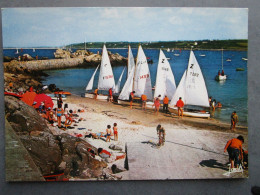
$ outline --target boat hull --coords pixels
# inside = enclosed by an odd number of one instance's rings
[[[97,100],[107,101],[108,99],[108,95],[104,95],[100,94],[97,96]],[[85,97],[88,98],[94,99],[95,98],[95,94],[91,93],[85,93]]]
[[[223,81],[227,79],[227,76],[226,75],[222,76],[223,75],[217,75],[215,78],[216,81]]]
[[[206,112],[198,112],[200,111],[196,112],[186,111],[184,109],[183,114],[183,116],[191,117],[200,118],[208,118],[206,119],[210,118],[210,113]],[[176,107],[172,108],[169,108],[169,111],[178,115],[178,108]]]

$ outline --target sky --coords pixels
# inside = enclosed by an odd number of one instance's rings
[[[131,7],[133,8],[103,8],[6,8],[2,9],[2,23],[3,47],[27,47],[62,46],[74,43],[93,42],[127,41],[132,42],[155,41],[197,40],[203,40],[208,39],[212,40],[219,39],[223,40],[228,39],[248,39],[248,9],[242,8],[175,8],[171,7],[159,8]]]

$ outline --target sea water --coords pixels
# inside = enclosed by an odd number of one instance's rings
[[[217,101],[222,103],[223,107],[224,108],[218,109],[213,113],[211,113],[213,118],[226,122],[230,122],[230,116],[233,111],[236,111],[239,117],[239,124],[247,126],[248,107],[247,102],[248,98],[247,93],[247,62],[241,58],[247,58],[247,51],[223,51],[223,64],[225,73],[227,76],[227,80],[222,82],[215,81],[215,77],[222,66],[222,51],[207,51],[205,50],[201,51],[194,51],[197,60],[201,68],[204,77],[208,92],[208,95]],[[55,70],[45,71],[49,76],[44,78],[43,84],[54,84],[59,88],[70,92],[77,95],[83,94],[88,83],[96,67],[91,67],[89,68]],[[177,87],[188,63],[190,51],[186,50],[176,50],[173,52],[168,52],[164,50],[164,52],[171,66],[174,75]],[[143,49],[149,61],[153,59],[153,64],[149,64],[150,72],[151,74],[152,86],[155,86],[157,68],[159,55],[159,49]],[[43,57],[47,57],[50,59],[54,58],[55,49],[38,49],[34,52],[30,49],[23,49],[23,53],[27,53],[34,57],[38,54],[39,58]],[[117,83],[121,73],[126,65],[112,67],[115,79]],[[126,58],[127,56],[128,49],[107,49],[113,53],[118,53]],[[8,50],[4,50],[4,56],[14,57],[16,50],[6,49]],[[94,88],[97,87],[99,73],[98,69],[94,82]],[[125,71],[121,84],[121,89],[126,80],[126,75],[127,71]],[[91,52],[97,53],[98,50],[101,54],[101,49],[90,49]],[[135,58],[137,54],[137,49],[132,49]],[[236,68],[244,68],[244,71],[236,71]],[[179,56],[175,56],[174,54],[179,54]],[[226,61],[227,59],[231,59],[231,61]],[[203,53],[205,56],[201,56]]]

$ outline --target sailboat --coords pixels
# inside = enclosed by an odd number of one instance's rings
[[[125,69],[125,67],[122,72],[116,85],[114,91],[114,93],[119,93],[120,92],[120,88],[121,82]]]
[[[33,48],[33,52],[35,52],[35,48]]]
[[[172,111],[177,114],[178,112],[177,107],[175,107],[176,104],[179,98],[180,97],[181,97],[185,105],[183,115],[186,116],[205,118],[209,118],[210,114],[209,113],[205,111],[201,111],[192,109],[188,109],[188,107],[192,106],[201,107],[209,107],[208,94],[205,82],[199,65],[197,61],[193,51],[191,50],[187,69],[185,71],[169,105],[171,111]]]
[[[157,70],[156,81],[154,94],[154,98],[159,97],[157,96],[161,95],[162,101],[166,94],[169,99],[173,99],[172,98],[176,90],[176,88],[175,79],[169,63],[165,55],[161,49],[160,51],[158,65]],[[153,102],[147,102],[147,108],[151,108],[153,104]]]
[[[141,97],[144,93],[147,97],[147,99],[152,100],[152,93],[151,78],[149,69],[147,61],[147,59],[141,46],[140,44],[139,46],[137,55],[136,66],[132,68],[125,84],[118,98],[118,103],[121,104],[125,104],[127,99],[128,100],[129,100],[129,96],[132,91],[135,91],[135,97]]]
[[[101,61],[99,77],[98,84],[98,89],[107,91],[108,90],[115,87],[115,82],[113,73],[107,50],[105,44],[103,47],[102,53],[102,57]],[[93,89],[93,84],[95,75],[99,67],[100,66],[98,66],[92,76],[86,88],[86,90],[85,97],[92,98],[94,98],[94,94],[89,92],[87,92]],[[106,100],[108,99],[108,95],[99,94],[97,97],[98,100]]]
[[[215,80],[218,81],[225,81],[227,77],[228,76],[224,74],[223,65],[223,48],[222,51],[222,70],[223,74],[219,72],[219,73],[220,74],[216,75]]]
[[[128,47],[128,64],[127,62],[128,72],[127,76],[128,78],[130,74],[133,67],[135,67],[135,63],[132,51],[130,45]]]
[[[15,54],[19,54],[19,51],[17,47],[16,50]]]
[[[167,52],[170,52],[170,48],[169,49],[168,47]]]

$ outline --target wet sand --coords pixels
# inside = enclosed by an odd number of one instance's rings
[[[248,127],[238,126],[236,132],[231,132],[230,125],[213,119],[203,119],[183,117],[182,119],[170,114],[160,113],[156,116],[153,110],[142,111],[140,105],[135,105],[132,110],[127,106],[75,96],[70,96],[63,102],[68,104],[71,110],[83,109],[86,111],[78,115],[86,120],[81,122],[73,129],[69,129],[64,132],[73,135],[80,133],[84,135],[90,133],[105,132],[107,125],[113,126],[113,122],[118,124],[119,140],[115,142],[113,136],[110,142],[105,142],[105,138],[97,139],[87,138],[83,138],[97,148],[101,147],[117,155],[121,154],[127,150],[129,170],[116,175],[122,176],[122,180],[151,179],[184,179],[229,178],[241,178],[248,176],[248,172],[240,173],[233,173],[228,176],[222,175],[228,171],[228,154],[223,152],[226,142],[230,139],[236,137],[240,134],[244,136],[245,140],[243,146],[246,151],[248,147]],[[158,141],[158,137],[156,131],[156,125],[161,124],[166,130],[166,134],[165,145],[159,148],[155,145]],[[124,168],[125,158],[108,164],[110,166],[115,163],[118,167]],[[123,150],[122,152],[115,151],[108,149],[111,144],[119,145]],[[86,128],[81,131],[77,128]]]

